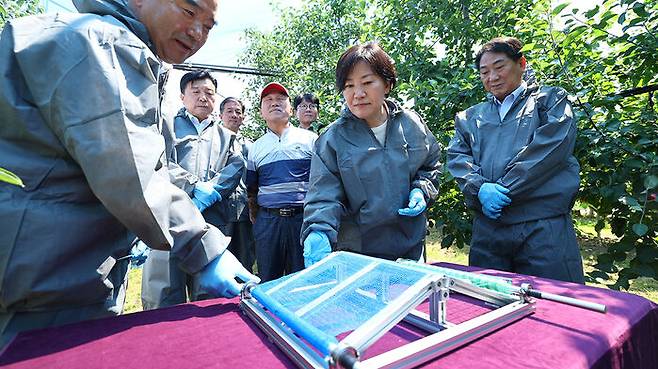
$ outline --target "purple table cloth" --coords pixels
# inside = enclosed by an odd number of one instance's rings
[[[0,366],[7,368],[67,368],[107,368],[117,369],[140,368],[295,368],[291,361],[239,310],[238,299],[215,299],[160,309],[21,333],[0,353]],[[535,313],[457,350],[427,363],[422,367],[459,369],[464,368],[524,368],[578,369],[583,368],[658,368],[658,306],[644,298],[631,294],[544,279],[489,270],[482,270],[487,274],[512,278],[515,283],[530,282],[536,289],[607,304],[609,313],[602,314],[542,300],[537,301]],[[364,354],[368,357],[418,338],[417,332],[399,325],[382,338]],[[483,308],[465,303],[462,298],[450,298],[448,308],[448,321],[458,322]],[[438,264],[447,267],[464,270],[469,268],[450,264]]]

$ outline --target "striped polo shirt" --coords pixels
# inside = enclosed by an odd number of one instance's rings
[[[266,133],[253,143],[248,154],[247,167],[247,188],[258,188],[257,202],[259,206],[267,208],[280,208],[299,207],[303,206],[304,200],[308,187],[311,158],[315,142],[318,137],[315,133],[289,125],[280,136],[268,129]]]

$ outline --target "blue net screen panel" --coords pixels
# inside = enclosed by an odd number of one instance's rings
[[[431,273],[393,262],[345,252],[338,252],[310,268],[280,279],[267,282],[255,287],[252,292],[262,305],[271,311],[287,325],[298,327],[294,330],[303,337],[321,351],[329,351],[331,345],[336,343],[336,336],[352,331],[360,326],[397,299],[403,292]]]

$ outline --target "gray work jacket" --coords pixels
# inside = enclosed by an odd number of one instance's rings
[[[530,85],[514,103],[503,119],[501,120],[492,96],[486,101],[457,114],[455,121],[455,134],[449,145],[447,167],[456,180],[465,197],[468,206],[480,215],[482,206],[477,196],[481,185],[488,182],[496,182],[510,190],[511,205],[504,208],[498,222],[505,224],[512,224],[562,215],[571,211],[579,186],[579,165],[573,154],[576,136],[576,123],[566,92],[563,88]]]
[[[386,131],[385,145],[381,145],[365,122],[355,117],[346,107],[339,118],[317,140],[311,164],[310,186],[306,197],[302,230],[302,241],[313,230],[326,232],[335,249],[353,251],[369,255],[391,259],[402,257],[416,258],[420,257],[426,232],[426,213],[413,217],[400,216],[397,209],[408,207],[409,192],[415,187],[422,190],[429,204],[438,196],[440,169],[440,148],[433,134],[415,113],[402,109],[393,101],[387,100],[389,115]]]
[[[249,222],[249,218],[248,203],[246,185],[246,166],[238,185],[235,190],[230,196],[229,200],[226,205],[226,211],[227,217],[230,222],[246,221]],[[238,133],[235,139],[237,145],[240,145],[243,158],[246,162],[248,155],[248,151],[253,142],[248,138],[243,136]]]
[[[64,13],[26,17],[9,21],[0,36],[0,148],[0,166],[15,172],[26,183],[24,188],[0,183],[0,311],[46,311],[108,302],[114,287],[106,277],[109,272],[105,261],[108,257],[119,258],[129,254],[131,238],[136,235],[153,248],[170,249],[182,268],[190,273],[197,272],[226,249],[227,239],[214,227],[208,226],[185,192],[170,183],[164,154],[164,141],[158,129],[159,109],[157,78],[160,62],[154,53],[146,29],[121,0],[77,0],[76,5],[82,14]]]
[[[228,200],[238,186],[245,171],[245,161],[241,152],[241,145],[235,141],[235,134],[222,126],[216,121],[212,121],[199,133],[183,107],[174,118],[174,131],[173,148],[169,162],[170,176],[174,184],[185,191],[192,197],[195,184],[200,181],[214,183],[223,200],[215,203],[203,212],[205,219],[210,223],[217,226],[222,226],[231,221],[230,209]]]

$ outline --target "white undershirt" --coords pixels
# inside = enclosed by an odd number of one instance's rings
[[[387,121],[384,122],[384,123],[376,127],[372,127],[371,129],[377,139],[382,146],[386,145],[385,144],[386,133]]]
[[[201,134],[205,128],[209,126],[212,121],[212,116],[207,117],[207,118],[200,122],[199,119],[186,110],[186,114],[187,116],[193,124],[196,129],[198,134],[201,135]]]
[[[518,87],[512,92],[504,98],[502,102],[498,100],[498,99],[494,97],[495,104],[498,108],[500,119],[502,121],[507,113],[511,108],[516,99],[525,91],[527,87],[527,83],[524,81],[522,81],[519,87]]]

